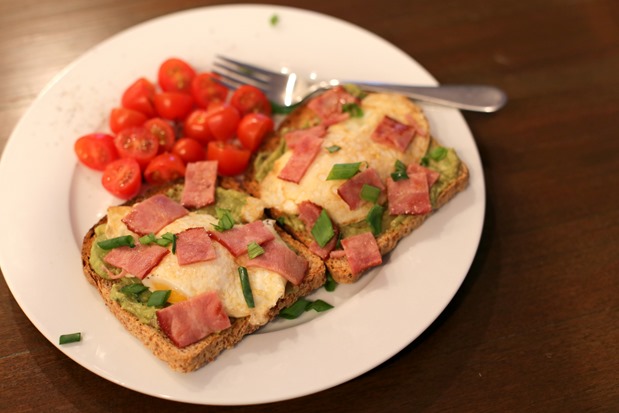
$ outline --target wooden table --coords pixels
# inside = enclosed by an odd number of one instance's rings
[[[393,412],[619,412],[619,133],[619,3],[614,0],[396,1],[296,0],[285,4],[325,13],[357,24],[392,42],[427,68],[442,83],[492,83],[508,91],[510,103],[497,114],[464,113],[478,144],[486,174],[487,210],[481,244],[464,284],[446,310],[424,334],[391,359],[366,374],[331,389],[294,400],[254,407],[199,407],[149,397],[108,382],[67,358],[42,336],[21,311],[2,277],[0,282],[0,412],[53,411],[74,412],[149,411]],[[140,0],[24,0],[0,1],[0,149],[4,148],[13,127],[43,87],[56,73],[89,48],[121,30],[154,17],[187,8],[232,2]],[[11,202],[10,194],[2,194],[4,202]]]

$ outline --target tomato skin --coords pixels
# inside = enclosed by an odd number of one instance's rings
[[[204,148],[201,143],[197,140],[189,137],[184,137],[175,142],[172,153],[180,157],[182,161],[186,164],[193,162],[197,162],[206,159],[206,152]]]
[[[234,176],[243,172],[246,168],[249,162],[251,156],[251,152],[245,148],[241,148],[229,142],[211,141],[207,147],[207,160],[214,160],[218,161],[218,174],[225,176]]]
[[[149,162],[144,172],[144,179],[150,184],[157,185],[165,183],[184,177],[185,173],[185,165],[179,156],[166,152],[158,155]]]
[[[177,58],[169,58],[160,65],[158,72],[158,82],[162,90],[166,92],[173,92],[190,93],[192,81],[196,74],[195,70],[188,63],[181,59]]]
[[[141,169],[144,169],[149,162],[157,155],[159,146],[159,140],[144,127],[139,127],[127,128],[118,133],[114,139],[115,146],[121,158],[132,158],[137,161]]]
[[[193,108],[194,102],[191,95],[179,92],[162,92],[155,95],[154,100],[156,110],[160,117],[165,119],[178,121],[186,118]]]
[[[214,137],[207,124],[208,115],[208,111],[203,109],[195,109],[189,114],[185,120],[183,128],[184,135],[197,140],[205,146],[210,141],[214,139]]]
[[[249,113],[242,117],[237,129],[237,137],[243,146],[253,152],[258,148],[267,134],[272,132],[274,128],[274,123],[270,116],[259,113]]]
[[[156,113],[154,105],[155,86],[148,79],[141,77],[129,86],[124,92],[121,99],[121,104],[123,107],[141,112],[149,118],[156,116]]]
[[[159,147],[158,152],[160,153],[168,151],[171,151],[176,139],[175,133],[173,127],[169,122],[162,118],[156,117],[157,118],[152,118],[146,121],[143,126],[152,134],[157,138],[159,143]]]
[[[80,162],[91,169],[102,171],[105,169],[106,165],[115,160],[119,157],[118,153],[114,144],[114,137],[108,134],[102,133],[92,133],[78,138],[74,144],[74,150]]]
[[[118,133],[122,130],[127,128],[140,126],[144,124],[148,118],[142,113],[135,110],[124,108],[126,107],[118,107],[113,109],[112,109],[109,120],[109,126],[113,133]]]
[[[209,72],[204,72],[195,76],[192,82],[191,88],[191,92],[197,105],[202,108],[207,108],[211,102],[225,102],[227,99],[229,91],[226,87],[216,80],[221,78],[219,75]]]
[[[228,140],[234,137],[240,120],[240,115],[237,109],[230,105],[225,103],[221,103],[219,104],[214,104],[210,106],[206,116],[206,122],[210,131],[215,139],[223,141]]]
[[[272,111],[271,105],[267,97],[261,90],[254,86],[250,85],[242,85],[233,92],[229,103],[236,108],[242,116],[248,113],[262,113],[266,115],[271,115]]]
[[[142,184],[140,167],[137,161],[132,158],[121,158],[109,163],[104,169],[102,177],[102,184],[106,190],[116,197],[127,200],[134,197],[139,193]]]

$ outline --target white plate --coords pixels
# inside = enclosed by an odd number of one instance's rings
[[[319,292],[319,296],[336,305],[333,310],[292,323],[279,322],[259,334],[255,334],[196,373],[184,374],[172,372],[120,326],[82,275],[80,255],[81,236],[102,215],[109,204],[119,203],[100,187],[100,175],[77,164],[72,144],[79,135],[106,128],[105,118],[126,86],[141,75],[155,80],[156,68],[168,56],[182,57],[201,70],[208,70],[215,54],[228,55],[274,68],[287,66],[334,77],[427,84],[437,84],[431,75],[405,53],[370,32],[331,17],[299,9],[262,5],[214,6],[181,12],[146,22],[110,38],[76,60],[49,84],[18,123],[6,147],[0,165],[0,229],[0,262],[7,284],[26,315],[48,340],[57,345],[60,334],[81,331],[83,341],[58,348],[82,366],[113,382],[152,396],[200,404],[233,405],[271,402],[302,396],[338,385],[376,367],[408,345],[431,324],[451,300],[468,272],[479,242],[484,217],[485,191],[481,162],[472,136],[459,111],[435,107],[425,107],[435,135],[447,145],[455,148],[470,168],[472,185],[399,245],[382,266],[372,271],[354,286],[341,286],[333,293]],[[270,17],[278,14],[279,24],[271,26]]]

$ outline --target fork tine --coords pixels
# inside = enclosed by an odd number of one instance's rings
[[[216,55],[216,58],[220,59],[227,63],[228,69],[233,71],[237,73],[245,74],[254,77],[251,75],[260,74],[260,79],[265,82],[269,81],[271,77],[280,75],[279,73],[251,64],[246,63],[220,55]],[[220,62],[219,65],[223,65]]]
[[[220,76],[219,82],[223,84],[227,87],[231,89],[235,89],[239,87],[244,84],[248,84],[254,86],[263,91],[266,92],[268,84],[264,82],[260,82],[236,73],[227,71],[226,69],[222,70],[213,69],[213,73],[214,73]]]

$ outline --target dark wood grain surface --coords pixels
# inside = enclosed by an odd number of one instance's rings
[[[227,407],[186,405],[143,395],[104,380],[67,358],[42,336],[23,313],[0,276],[0,412],[259,411],[284,412],[619,412],[619,63],[619,2],[612,0],[564,0],[374,1],[301,0],[277,3],[309,9],[350,21],[379,35],[408,53],[443,83],[492,83],[506,90],[511,101],[498,114],[464,114],[477,141],[486,173],[487,213],[480,248],[463,285],[447,309],[424,334],[391,359],[367,373],[337,387],[297,399],[260,406]],[[227,2],[176,0],[0,0],[0,150],[4,148],[17,121],[51,78],[79,55],[106,38],[137,23],[178,10]],[[11,202],[10,194],[2,193],[2,202]]]

